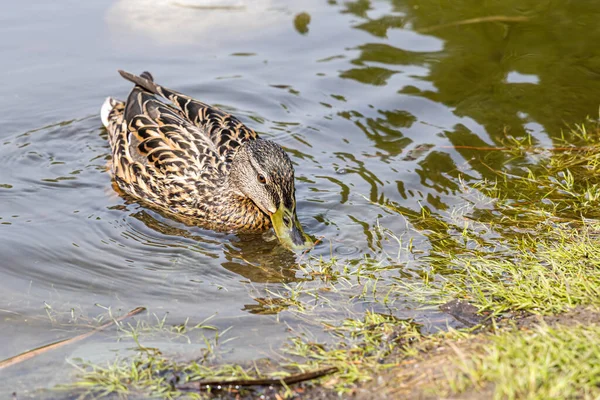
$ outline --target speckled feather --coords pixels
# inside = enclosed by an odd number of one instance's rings
[[[270,219],[250,199],[231,189],[227,183],[233,157],[240,146],[247,142],[257,140],[258,135],[230,114],[184,95],[155,84],[151,75],[146,72],[139,77],[119,70],[123,77],[136,84],[125,103],[111,99],[107,127],[113,157],[112,171],[116,184],[128,194],[188,222],[220,230],[242,230],[263,231],[271,226]],[[290,175],[286,169],[291,169],[291,187],[284,187],[293,196],[293,169],[290,162],[280,173]],[[173,102],[168,104],[158,99],[157,95]],[[285,160],[290,161],[286,154]]]

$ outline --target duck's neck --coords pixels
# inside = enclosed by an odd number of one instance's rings
[[[213,221],[218,221],[217,225],[221,225],[224,230],[239,230],[262,231],[271,228],[271,223],[270,218],[261,211],[259,207],[232,184],[227,180],[215,194],[212,205],[208,211],[209,214],[207,219]]]

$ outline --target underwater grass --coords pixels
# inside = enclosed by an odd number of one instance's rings
[[[174,325],[168,323],[166,316],[161,318],[154,316],[154,320],[138,320],[135,324],[118,322],[119,340],[132,343],[135,353],[127,357],[122,357],[103,365],[91,363],[81,359],[76,359],[69,361],[78,371],[78,379],[74,382],[56,387],[58,391],[76,392],[80,398],[96,398],[111,395],[117,395],[121,397],[136,396],[158,398],[206,398],[210,396],[212,387],[205,388],[204,392],[184,390],[180,390],[180,386],[200,380],[213,380],[226,382],[232,379],[249,379],[288,376],[287,372],[278,370],[269,374],[263,374],[257,362],[246,366],[219,362],[221,346],[235,338],[227,338],[229,329],[220,331],[207,323],[211,318],[193,325],[188,322]],[[143,345],[147,342],[157,338],[173,342],[193,345],[193,352],[199,354],[192,360],[180,361],[156,348]]]
[[[141,339],[146,332],[127,333],[128,338],[134,337],[138,347],[136,355],[128,358],[121,358],[104,365],[93,364],[79,359],[72,362],[79,372],[77,382],[61,386],[59,390],[78,393],[81,398],[94,398],[114,394],[125,397],[133,395],[161,398],[207,398],[224,388],[226,393],[254,399],[258,395],[251,389],[243,389],[236,385],[228,386],[228,382],[243,380],[283,379],[300,374],[328,369],[338,371],[334,376],[321,379],[338,394],[348,393],[353,385],[369,381],[377,371],[383,371],[396,364],[386,359],[401,348],[409,351],[413,343],[421,340],[419,325],[410,321],[400,320],[390,315],[368,312],[362,320],[346,319],[337,326],[329,326],[325,328],[337,339],[334,347],[309,340],[306,336],[294,337],[281,351],[281,357],[278,361],[260,360],[245,365],[217,363],[218,335],[211,339],[204,356],[195,360],[176,361],[157,349],[145,347]],[[221,382],[208,387],[202,386],[203,391],[189,391],[190,383],[200,381]],[[281,398],[293,397],[294,393],[284,385],[276,391]],[[159,331],[154,327],[147,332],[154,335]],[[173,331],[165,325],[166,333]]]
[[[505,312],[520,311],[542,314],[557,313],[581,304],[600,305],[600,209],[597,204],[600,197],[600,133],[596,131],[591,135],[583,124],[563,137],[564,147],[544,151],[516,142],[510,151],[521,158],[534,157],[538,161],[510,171],[495,171],[498,179],[478,181],[471,184],[461,181],[462,195],[468,205],[452,210],[445,215],[436,215],[425,209],[418,215],[407,215],[413,226],[431,238],[432,248],[419,262],[428,267],[427,278],[419,282],[398,279],[398,290],[406,295],[417,294],[423,302],[442,303],[454,298],[466,299],[484,311],[500,314]],[[386,204],[387,208],[401,212],[394,204]]]

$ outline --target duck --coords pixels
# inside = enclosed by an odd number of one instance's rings
[[[108,96],[102,106],[100,116],[107,131],[112,157],[110,169],[113,180],[120,190],[137,201],[166,213],[186,223],[217,231],[236,232],[263,232],[272,228],[283,246],[293,251],[309,249],[313,244],[311,238],[305,233],[298,219],[296,208],[294,168],[288,155],[279,144],[259,137],[255,131],[227,112],[155,83],[152,74],[144,72],[138,76],[119,69],[120,75],[135,85],[125,102]]]

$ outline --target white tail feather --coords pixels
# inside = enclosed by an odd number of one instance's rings
[[[109,115],[113,108],[115,104],[115,102],[112,98],[108,97],[107,97],[102,106],[100,112],[101,119],[104,126],[108,128],[109,120]]]

